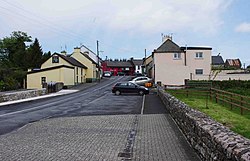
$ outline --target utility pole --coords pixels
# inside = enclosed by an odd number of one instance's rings
[[[100,81],[100,71],[99,58],[99,42],[97,39],[97,58],[98,70],[97,75],[98,73],[97,77],[99,83]]]

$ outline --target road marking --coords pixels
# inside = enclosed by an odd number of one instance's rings
[[[45,107],[50,105],[54,105],[54,104],[62,102],[60,101],[62,100],[54,102],[48,104],[42,105],[35,107],[31,108],[18,111],[7,113],[0,115],[0,117],[2,117],[6,116],[20,113],[25,112],[36,110],[36,109],[40,109],[41,107]],[[104,86],[101,87],[94,90],[92,91],[96,91],[104,88],[114,83],[114,82],[117,80],[113,81],[109,83]],[[71,99],[75,97],[76,96],[72,97],[71,97],[64,99],[64,101],[71,100],[73,100]],[[78,95],[81,96],[91,93],[89,92],[85,92],[85,93]],[[119,81],[121,78],[118,79],[118,80]],[[106,95],[106,91],[104,94]]]
[[[145,102],[145,93],[143,96],[143,99],[141,111],[141,115],[143,115]]]

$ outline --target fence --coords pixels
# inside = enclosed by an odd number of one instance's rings
[[[217,103],[221,103],[225,106],[227,104],[229,105],[231,110],[234,108],[239,108],[240,110],[241,116],[245,110],[246,111],[250,112],[250,97],[245,96],[229,92],[222,90],[216,89],[211,87],[211,84],[207,83],[206,84],[202,83],[197,83],[199,84],[191,83],[193,84],[188,84],[184,86],[178,86],[168,85],[164,85],[165,89],[176,89],[171,91],[174,94],[181,94],[187,96],[185,97],[194,96],[204,96],[206,100],[206,108],[208,108],[208,101],[210,98],[210,101],[214,101]]]

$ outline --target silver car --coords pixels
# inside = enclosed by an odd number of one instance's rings
[[[130,82],[140,85],[145,85],[145,83],[152,83],[152,79],[144,76],[140,76],[142,77],[137,77],[130,81]]]

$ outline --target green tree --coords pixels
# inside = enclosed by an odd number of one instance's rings
[[[28,67],[29,68],[38,68],[44,60],[46,58],[47,58],[50,53],[43,55],[42,49],[37,38],[35,40],[31,45],[26,45],[30,42],[32,42],[31,36],[28,36],[28,34],[24,32],[19,31],[15,31],[9,36],[11,37],[5,37],[1,39],[0,40],[0,90],[12,90],[16,89],[21,88],[24,83],[23,81],[26,77]]]
[[[51,52],[50,51],[48,52],[46,54],[46,52],[43,54],[42,59],[42,63],[49,59],[51,56]]]
[[[26,47],[25,43],[27,42],[31,42],[31,36],[28,36],[27,33],[26,33],[19,31],[13,31],[10,37],[6,37],[0,40],[0,48],[1,62],[10,67],[16,67],[21,68],[26,70]]]
[[[42,62],[43,52],[41,47],[37,38],[35,38],[35,40],[33,44],[31,44],[27,52],[27,62],[29,62],[28,68],[40,68]]]

